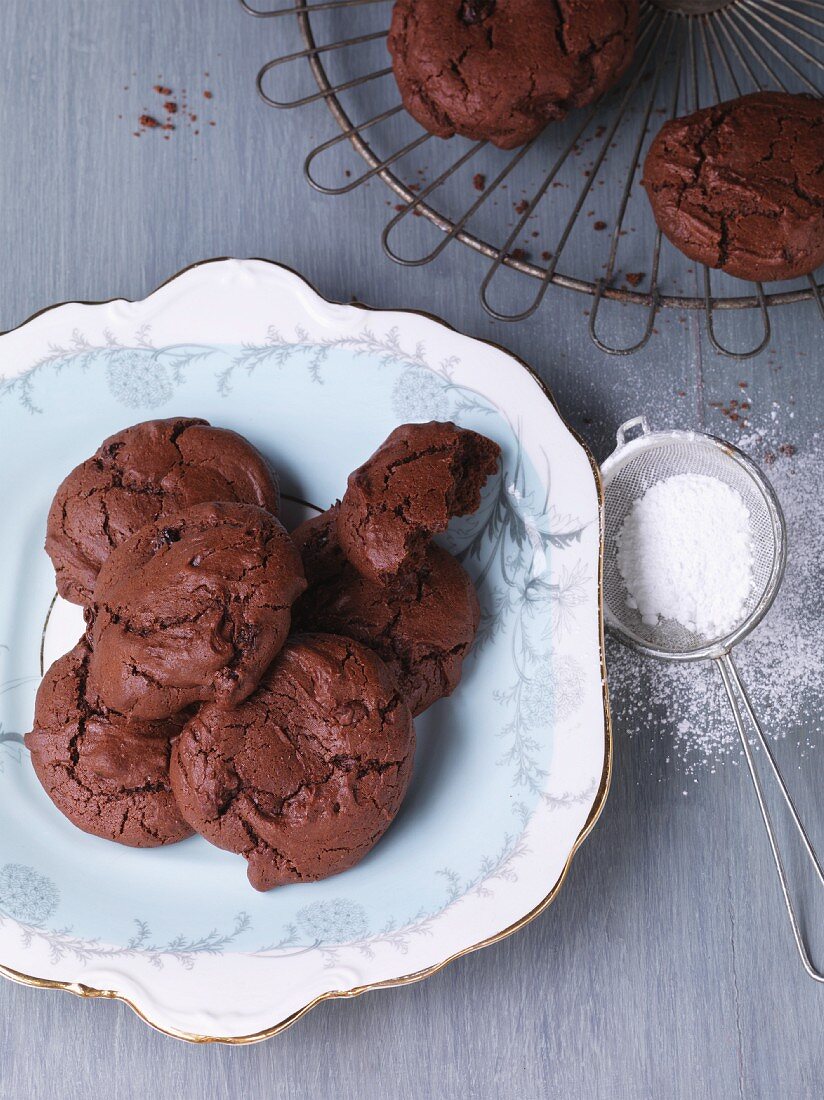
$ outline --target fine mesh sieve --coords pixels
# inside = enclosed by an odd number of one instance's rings
[[[617,448],[601,465],[605,507],[604,613],[607,626],[620,640],[648,656],[677,661],[713,659],[719,667],[767,832],[799,955],[809,976],[824,984],[824,977],[812,964],[799,927],[775,833],[744,722],[746,715],[820,882],[824,887],[824,871],[807,835],[731,655],[732,648],[758,624],[770,608],[782,580],[786,559],[786,526],[775,491],[751,459],[729,443],[707,434],[684,431],[651,432],[644,416],[623,423],[617,433]],[[753,553],[752,586],[738,623],[725,636],[712,637],[698,634],[672,620],[661,620],[653,625],[643,622],[639,611],[629,606],[627,589],[618,567],[618,534],[634,503],[658,482],[685,473],[715,478],[737,492],[747,507]],[[716,550],[723,567],[725,548],[719,544]]]
[[[688,660],[719,656],[752,630],[769,608],[781,582],[786,556],[786,537],[783,516],[773,490],[753,462],[738,449],[714,437],[700,433],[677,431],[651,433],[643,417],[623,424],[618,433],[618,448],[602,465],[606,510],[604,582],[605,617],[608,625],[628,643],[655,657]],[[627,590],[617,564],[617,536],[633,505],[654,483],[682,474],[699,474],[724,482],[738,493],[748,508],[753,555],[753,585],[739,623],[727,636],[710,638],[693,633],[675,621],[664,620],[653,626],[643,623],[639,612],[627,605]],[[628,434],[635,429],[640,433],[628,441]],[[725,548],[718,547],[720,557]]]

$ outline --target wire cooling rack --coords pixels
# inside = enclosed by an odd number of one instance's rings
[[[709,341],[718,353],[740,360],[756,355],[770,344],[774,308],[809,300],[824,320],[824,285],[814,276],[779,284],[746,283],[692,262],[661,239],[639,181],[646,147],[664,120],[748,92],[771,89],[820,95],[824,70],[824,0],[643,0],[636,57],[624,80],[601,101],[568,117],[516,151],[502,152],[486,142],[435,139],[410,118],[400,102],[385,44],[391,9],[388,0],[295,0],[294,6],[262,10],[240,0],[241,7],[257,19],[278,21],[276,41],[285,49],[288,25],[297,33],[296,48],[280,52],[259,71],[256,87],[266,104],[279,109],[293,109],[324,101],[342,131],[314,148],[303,165],[308,183],[326,195],[342,195],[379,177],[392,191],[394,211],[382,234],[383,249],[396,262],[410,267],[428,264],[455,240],[492,261],[480,284],[480,301],[497,320],[522,321],[536,312],[551,285],[589,295],[588,322],[592,341],[605,352],[627,356],[648,344],[661,310],[703,312]],[[753,334],[744,347],[729,347],[719,333],[721,315],[752,310]],[[341,169],[340,157],[325,155],[347,140],[365,162],[366,170]],[[643,308],[630,324],[614,311],[627,304]],[[296,67],[311,75],[306,94],[293,95],[301,76]],[[279,98],[278,81],[292,98]]]

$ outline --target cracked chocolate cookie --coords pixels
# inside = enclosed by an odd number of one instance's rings
[[[306,586],[299,553],[279,521],[264,509],[244,503],[207,503],[165,515],[163,519],[146,526],[112,552],[99,573],[88,631],[94,649],[89,662],[89,680],[107,706],[138,719],[166,718],[198,701],[212,701],[230,708],[250,694],[289,634],[291,605]]]
[[[193,833],[178,810],[169,781],[170,740],[180,732],[184,717],[158,722],[130,722],[123,714],[107,709],[88,687],[89,645],[82,639],[73,649],[53,664],[46,674],[37,693],[33,728],[25,738],[36,774],[53,803],[74,825],[88,833],[132,847],[151,847],[174,843]]]
[[[475,432],[457,427],[453,422],[431,422],[400,425],[361,467],[352,473],[338,512],[337,534],[343,552],[359,572],[378,583],[390,583],[403,572],[420,567],[432,536],[446,529],[452,517],[474,513],[479,506],[481,488],[498,467],[500,452],[498,444]]]
[[[790,279],[815,271],[824,261],[824,100],[773,91],[744,96],[666,123],[653,141],[645,162],[643,180],[656,222],[670,241],[689,258],[743,279],[758,281]]]
[[[549,122],[562,119],[569,110],[589,104],[611,87],[625,73],[634,52],[638,20],[638,0],[443,0],[396,0],[388,40],[395,75],[405,108],[428,131],[445,139],[457,133],[477,140],[486,139],[505,150],[523,144],[535,137]]]
[[[474,584],[456,559],[434,543],[428,547],[419,568],[389,586],[378,584],[361,575],[346,559],[336,537],[338,505],[303,524],[291,534],[302,556],[309,587],[293,608],[293,622],[297,630],[322,631],[348,636],[376,651],[392,672],[414,716],[454,690],[460,680],[463,661],[473,642],[481,615]]]
[[[66,599],[81,604],[89,604],[100,567],[112,551],[144,525],[188,505],[215,500],[255,504],[277,514],[279,499],[276,477],[263,456],[242,437],[233,431],[212,427],[204,419],[174,418],[137,424],[106,439],[93,456],[74,469],[59,486],[48,515],[45,547],[55,567],[58,592]]]
[[[286,644],[252,696],[231,712],[207,704],[188,722],[174,748],[171,766],[172,787],[184,817],[206,840],[247,858],[249,880],[256,889],[265,890],[290,883],[319,880],[352,867],[376,844],[397,813],[411,778],[415,740],[410,712],[388,670],[373,652],[350,639],[320,634],[296,636]]]

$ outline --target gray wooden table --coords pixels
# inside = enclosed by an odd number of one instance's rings
[[[424,984],[319,1007],[283,1036],[251,1048],[189,1047],[154,1033],[123,1006],[0,983],[0,1096],[7,1097],[278,1096],[669,1098],[802,1098],[824,1094],[824,991],[804,976],[794,952],[752,794],[742,768],[705,770],[683,799],[684,779],[669,754],[678,713],[657,713],[638,735],[626,737],[621,694],[613,698],[617,772],[602,821],[575,861],[568,883],[549,912],[508,941],[455,963]],[[379,182],[341,200],[323,199],[305,187],[298,165],[313,142],[334,132],[322,106],[292,115],[269,111],[254,96],[253,74],[275,51],[276,26],[253,22],[228,0],[0,0],[0,216],[4,253],[0,273],[0,329],[57,300],[143,296],[167,276],[199,258],[222,255],[271,257],[299,269],[329,297],[433,310],[466,332],[502,341],[541,370],[567,416],[603,458],[617,423],[644,410],[658,423],[736,431],[711,404],[728,401],[739,380],[748,381],[756,412],[793,401],[792,441],[802,455],[813,448],[824,408],[818,382],[824,330],[809,305],[782,313],[771,351],[742,366],[713,355],[696,321],[667,317],[647,350],[629,359],[610,359],[595,351],[584,330],[584,299],[565,291],[552,292],[538,316],[516,328],[493,324],[480,309],[475,291],[485,265],[467,250],[451,248],[429,269],[402,271],[383,257],[378,240],[388,198]],[[794,736],[777,747],[819,843],[824,844],[824,744],[794,768]],[[139,114],[157,105],[156,82],[187,90],[203,125],[133,137]],[[808,897],[805,912],[822,962],[824,903]],[[821,710],[820,684],[806,701],[811,717]]]

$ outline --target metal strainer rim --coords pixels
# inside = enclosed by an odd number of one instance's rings
[[[609,487],[616,474],[628,460],[655,446],[695,442],[708,443],[722,451],[726,457],[738,463],[749,476],[762,496],[771,522],[774,548],[773,560],[768,580],[753,610],[732,632],[705,645],[681,652],[675,652],[645,643],[634,636],[604,600],[604,616],[606,628],[622,642],[640,653],[662,660],[685,662],[721,657],[752,632],[768,612],[779,590],[785,570],[787,555],[787,535],[784,514],[774,488],[758,465],[747,454],[730,442],[712,434],[698,431],[677,429],[650,431],[646,417],[637,417],[623,423],[617,431],[617,447],[601,464],[605,513],[609,508]],[[638,427],[640,433],[630,440],[626,439],[628,433]],[[614,547],[605,546],[605,555],[614,554]]]

